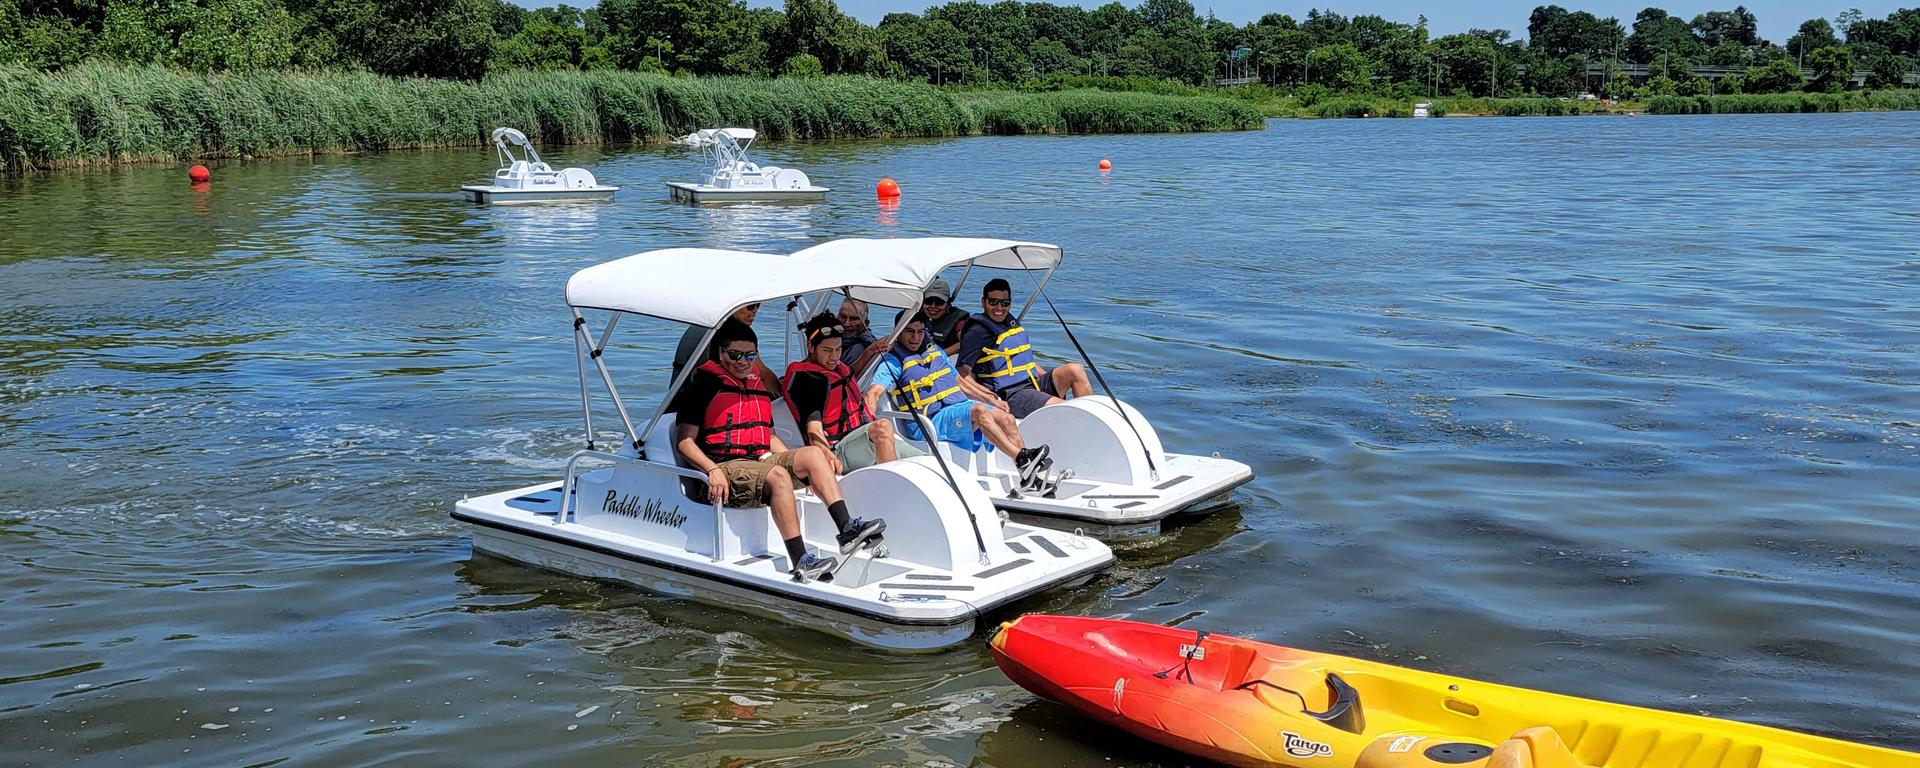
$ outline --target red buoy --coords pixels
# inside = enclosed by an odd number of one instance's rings
[[[876,187],[876,197],[883,200],[889,199],[901,197],[901,191],[898,184],[892,178],[882,178],[878,183]]]
[[[190,181],[196,183],[204,183],[210,181],[210,171],[205,165],[195,165],[190,168],[188,173]]]
[[[1109,159],[1103,158],[1098,163],[1098,168],[1103,171],[1111,170],[1112,164]]]

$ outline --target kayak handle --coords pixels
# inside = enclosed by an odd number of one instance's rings
[[[1325,681],[1329,691],[1331,703],[1326,710],[1318,713],[1306,708],[1305,697],[1298,692],[1262,679],[1253,680],[1236,687],[1242,690],[1258,685],[1264,685],[1296,696],[1303,703],[1301,713],[1333,727],[1355,734],[1362,734],[1365,727],[1363,710],[1360,700],[1359,692],[1335,673],[1328,673]]]

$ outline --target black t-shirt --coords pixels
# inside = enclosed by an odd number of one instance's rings
[[[673,404],[677,424],[699,428],[703,426],[702,421],[708,406],[719,392],[721,384],[719,377],[705,370],[696,369],[690,376],[677,395]]]
[[[794,374],[787,392],[788,397],[800,416],[798,425],[804,433],[806,424],[810,421],[823,420],[823,415],[828,396],[828,381],[826,375],[813,371],[801,371]]]

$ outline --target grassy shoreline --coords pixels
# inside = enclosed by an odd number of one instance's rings
[[[686,78],[635,72],[506,72],[476,82],[386,77],[356,72],[271,72],[193,74],[159,67],[86,65],[52,73],[0,65],[0,166],[9,172],[134,163],[485,145],[494,126],[516,126],[548,145],[662,141],[706,126],[750,126],[775,139],[931,137],[989,134],[1175,132],[1260,129],[1264,121],[1255,106],[1224,97],[1074,90],[1035,94],[1006,91],[953,92],[928,85],[857,77],[787,78]]]
[[[1488,98],[1474,97],[1400,98],[1381,96],[1333,96],[1303,101],[1291,96],[1275,95],[1269,98],[1250,100],[1269,118],[1410,117],[1415,102],[1429,102],[1433,116],[1564,116],[1569,115],[1811,113],[1920,110],[1920,89],[1833,92],[1827,93],[1727,94],[1708,96],[1654,96],[1641,100],[1602,101],[1549,98]]]

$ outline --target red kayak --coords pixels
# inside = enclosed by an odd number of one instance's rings
[[[1020,686],[1116,727],[1181,751],[1231,765],[1300,768],[1879,768],[1920,768],[1920,755],[1731,721],[1626,706],[1439,675],[1374,662],[1145,623],[1049,615],[1029,615],[1002,625],[990,642],[999,667]]]

